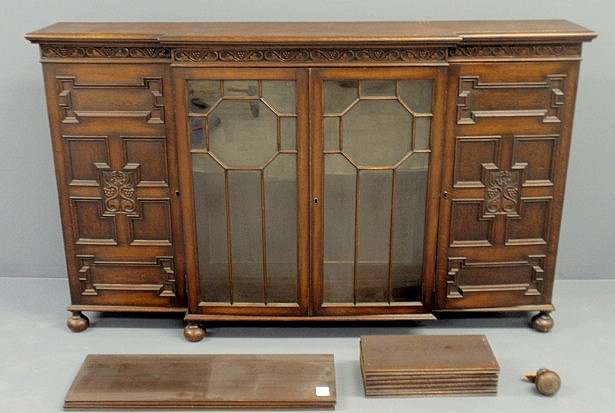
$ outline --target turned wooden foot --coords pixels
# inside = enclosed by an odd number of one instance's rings
[[[191,322],[184,328],[184,337],[189,341],[193,342],[197,342],[203,339],[206,335],[206,330],[202,328],[199,324]]]
[[[531,325],[534,330],[541,332],[550,332],[554,325],[554,319],[550,316],[550,312],[543,311],[532,317],[531,321]]]
[[[89,319],[80,311],[72,311],[72,315],[67,321],[67,325],[70,330],[74,332],[80,332],[86,330],[89,326]]]

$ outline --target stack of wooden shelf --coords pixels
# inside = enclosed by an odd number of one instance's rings
[[[360,343],[361,359],[361,366],[366,396],[451,396],[496,395],[499,371],[499,367],[485,335],[457,335],[411,336],[363,336]]]
[[[336,398],[334,362],[333,355],[88,355],[65,399],[64,409],[69,410],[141,410],[236,409],[334,409]]]

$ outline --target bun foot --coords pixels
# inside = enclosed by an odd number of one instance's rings
[[[89,327],[89,319],[84,315],[83,315],[81,311],[73,311],[72,314],[73,314],[67,321],[67,325],[70,330],[74,332],[81,332],[85,330]]]
[[[541,332],[550,332],[554,325],[554,321],[549,312],[541,312],[531,318],[531,325],[534,330]]]
[[[188,341],[193,342],[197,342],[202,340],[206,335],[206,331],[202,328],[196,323],[190,322],[184,329],[184,336]]]
[[[561,379],[559,375],[554,371],[543,368],[534,373],[529,373],[525,374],[526,378],[531,382],[535,383],[535,386],[538,392],[546,396],[553,396],[560,389],[561,385]]]

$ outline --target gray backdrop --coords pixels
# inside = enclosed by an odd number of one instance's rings
[[[615,164],[611,162],[615,147],[615,22],[615,3],[611,0],[523,0],[507,1],[485,0],[338,0],[212,0],[208,1],[170,0],[65,0],[61,1],[4,0],[0,16],[0,30],[4,53],[1,73],[0,104],[0,277],[66,277],[57,198],[38,49],[23,38],[24,34],[58,21],[285,21],[425,20],[514,19],[568,19],[599,32],[598,40],[585,45],[578,98],[556,277],[563,279],[615,278],[615,215],[611,211],[615,205]]]

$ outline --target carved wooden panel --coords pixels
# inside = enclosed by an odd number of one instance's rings
[[[81,288],[81,294],[87,302],[95,303],[96,299],[87,297],[99,297],[106,302],[113,299],[116,305],[130,304],[130,300],[142,301],[150,300],[154,297],[174,297],[177,289],[173,257],[157,256],[151,262],[129,261],[111,261],[99,259],[93,254],[77,254],[78,277]],[[109,292],[114,292],[115,298],[109,298]],[[127,293],[124,297],[122,293]]]
[[[506,245],[528,245],[532,244],[545,245],[547,242],[551,220],[551,213],[552,197],[546,198],[525,198],[521,199],[521,209],[519,212],[519,218],[506,220]]]
[[[484,217],[484,201],[481,199],[476,200],[469,199],[465,200],[453,200],[452,204],[450,236],[451,246],[490,246],[494,244],[493,233],[493,224],[492,220]]]
[[[111,170],[107,169],[101,170],[101,175],[104,210],[106,215],[113,215],[118,213],[137,214],[137,209],[136,184],[137,178],[136,169],[137,165],[131,165],[131,169],[117,170]]]
[[[489,168],[486,174],[485,184],[486,188],[486,195],[484,203],[485,216],[492,216],[495,214],[505,214],[514,216],[518,216],[518,212],[520,193],[520,188],[521,174],[519,170],[509,171],[504,171],[493,168]]]
[[[93,136],[91,137],[69,136],[64,137],[65,156],[67,160],[67,184],[78,186],[100,186],[100,177],[99,170],[101,165],[108,167],[110,157],[107,137]]]
[[[445,194],[442,211],[448,223],[447,246],[440,245],[441,259],[438,298],[439,305],[446,308],[481,308],[500,305],[515,306],[549,303],[553,276],[553,244],[556,240],[561,212],[555,208],[555,199],[561,199],[563,174],[566,124],[573,103],[570,86],[577,76],[571,64],[562,62],[512,63],[496,65],[460,63],[451,66],[449,82],[457,82],[457,93],[449,97],[448,110],[455,117],[447,132],[445,158],[450,155],[454,161],[445,174]],[[467,50],[469,58],[484,59],[492,52],[487,46],[478,50]],[[492,53],[507,53],[503,48]]]
[[[554,184],[554,174],[557,166],[556,162],[557,160],[556,156],[558,148],[559,139],[559,135],[548,135],[544,136],[539,135],[535,136],[517,136],[514,138],[512,160],[513,164],[518,165],[525,165],[523,186],[550,186]]]
[[[126,164],[137,164],[140,166],[139,171],[139,186],[168,186],[167,146],[165,137],[122,137],[124,147],[123,150]]]
[[[84,245],[118,245],[116,227],[114,217],[106,216],[101,198],[71,198],[71,205],[74,219],[73,226],[75,237],[75,243]]]
[[[457,120],[458,124],[475,124],[482,118],[525,117],[537,117],[544,123],[561,122],[561,114],[564,104],[564,87],[566,76],[560,74],[548,75],[541,81],[497,82],[482,81],[481,76],[462,76],[459,80],[459,88]]]
[[[467,137],[461,136],[456,138],[456,142],[454,162],[455,167],[454,172],[453,184],[455,187],[480,188],[484,188],[484,173],[485,165],[496,165],[501,156],[501,136],[477,136]]]
[[[164,123],[164,103],[161,78],[142,78],[132,84],[103,84],[83,82],[72,76],[57,76],[59,94],[58,102],[63,114],[63,123],[79,123],[82,118],[142,118],[149,123]]]
[[[453,173],[453,186],[455,190],[451,207],[450,246],[527,244],[548,243],[547,231],[550,218],[550,207],[545,207],[543,201],[536,203],[536,197],[542,200],[553,196],[553,181],[557,163],[558,135],[501,135],[499,136],[458,136],[455,140],[455,153]],[[498,215],[503,215],[490,225],[486,222],[496,219]],[[479,196],[483,205],[477,210]]]
[[[525,300],[526,305],[535,302],[534,297],[539,296],[544,292],[545,255],[529,255],[524,260],[509,261],[475,262],[464,257],[449,258],[446,285],[446,297],[449,307],[462,308],[468,308],[476,306],[478,301],[483,306],[497,306],[499,302],[497,294],[514,294],[519,297],[530,297]]]
[[[165,105],[163,94],[166,70],[161,66],[142,64],[88,65],[50,63],[47,75],[51,106],[56,108],[58,134],[54,136],[56,146],[60,149],[56,161],[61,167],[61,192],[67,195],[59,200],[69,218],[65,224],[73,304],[78,305],[96,304],[130,306],[181,306],[185,287],[176,285],[176,266],[183,264],[176,256],[176,230],[171,223],[178,216],[172,169],[174,142],[169,142],[166,120]],[[100,49],[101,53],[122,53],[119,49],[115,51]],[[92,58],[98,51],[90,50]]]
[[[139,216],[130,219],[131,231],[131,236],[130,245],[153,245],[168,246],[172,245],[171,214],[170,203],[168,199],[145,199],[139,201],[140,209],[141,210]]]

